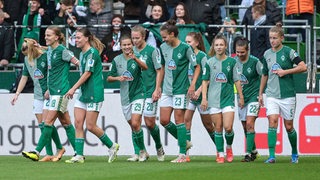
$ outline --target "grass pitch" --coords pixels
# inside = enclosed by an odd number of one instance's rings
[[[117,160],[111,164],[107,163],[107,158],[100,156],[87,156],[84,164],[67,164],[63,162],[70,157],[64,156],[61,161],[55,163],[51,162],[34,162],[21,156],[0,156],[0,179],[68,179],[90,179],[94,180],[99,179],[118,179],[129,180],[133,179],[142,180],[146,179],[150,180],[159,179],[163,179],[167,180],[174,179],[192,180],[205,179],[241,179],[246,180],[253,179],[257,180],[262,179],[304,179],[308,180],[313,179],[320,179],[320,156],[300,156],[299,164],[290,164],[290,156],[277,156],[277,162],[274,164],[263,164],[267,157],[261,157],[254,162],[246,163],[240,162],[242,157],[236,156],[233,163],[217,164],[213,156],[192,156],[189,163],[178,164],[170,163],[174,156],[166,156],[165,162],[158,162],[154,155],[146,162],[141,163],[137,162],[126,162],[127,156],[119,156]]]

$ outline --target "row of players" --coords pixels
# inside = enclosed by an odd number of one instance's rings
[[[269,156],[265,163],[275,163],[275,154],[276,136],[279,114],[284,118],[284,122],[292,148],[291,163],[298,163],[297,140],[297,134],[293,126],[293,120],[295,108],[295,95],[292,74],[306,71],[306,65],[293,49],[282,45],[284,34],[282,28],[277,26],[270,29],[269,35],[272,48],[266,51],[262,61],[249,54],[248,41],[244,38],[240,38],[236,43],[236,58],[226,56],[227,42],[224,36],[218,34],[213,41],[211,47],[215,51],[210,58],[204,51],[203,42],[199,33],[192,32],[187,35],[185,43],[178,39],[178,29],[174,20],[170,20],[160,27],[161,36],[164,41],[159,50],[145,43],[145,29],[139,25],[132,28],[132,36],[121,36],[120,43],[122,53],[113,60],[107,82],[119,81],[122,110],[125,118],[128,122],[132,130],[132,139],[135,153],[127,161],[146,161],[149,157],[144,145],[143,132],[141,128],[142,114],[144,115],[145,122],[155,142],[159,162],[164,160],[164,150],[160,139],[159,128],[155,122],[158,103],[160,107],[160,123],[170,134],[178,140],[179,150],[179,156],[170,162],[177,163],[182,163],[190,161],[187,151],[192,147],[190,131],[193,112],[198,109],[203,123],[217,149],[216,163],[233,162],[232,146],[234,135],[233,126],[235,106],[234,84],[237,90],[239,114],[247,137],[246,154],[242,161],[247,162],[254,161],[258,153],[255,147],[254,139],[255,135],[254,126],[260,107],[264,105],[262,94],[266,93],[266,105],[269,122],[268,136]],[[70,163],[83,163],[84,130],[83,126],[86,121],[86,128],[100,139],[109,149],[109,162],[116,160],[119,144],[112,142],[102,129],[98,127],[96,123],[104,98],[102,67],[99,54],[103,48],[101,42],[86,29],[78,29],[76,35],[76,46],[82,50],[79,61],[62,44],[63,36],[59,28],[52,26],[46,29],[45,38],[48,49],[44,52],[32,35],[26,36],[22,50],[26,55],[24,73],[12,102],[14,104],[24,86],[26,77],[31,76],[39,87],[35,89],[34,111],[37,116],[42,133],[35,151],[21,153],[27,158],[38,161],[41,150],[46,146],[47,154],[41,161],[59,161],[65,151],[60,142],[58,133],[53,125],[57,117],[65,128],[67,135],[76,155],[65,162]],[[80,67],[80,79],[70,88],[68,77],[70,62]],[[73,97],[75,92],[80,87],[80,91],[74,106],[75,129],[72,124],[67,110],[68,100]],[[57,149],[57,155],[53,155],[51,144],[51,138],[55,142]],[[225,131],[226,147],[226,159],[224,152],[223,130]],[[175,123],[169,121],[173,111]]]

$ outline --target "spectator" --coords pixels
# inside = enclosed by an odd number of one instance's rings
[[[0,66],[6,66],[9,64],[14,52],[13,53],[14,47],[14,43],[13,39],[14,39],[13,33],[13,29],[10,26],[10,24],[4,21],[5,17],[5,13],[0,9]]]
[[[287,19],[292,20],[307,20],[309,25],[313,26],[313,22],[314,6],[313,0],[287,0],[286,9],[286,15]],[[288,31],[289,34],[294,34],[301,33],[303,41],[305,41],[305,29],[297,28],[289,28]],[[290,25],[302,25],[300,24],[294,24],[294,23]]]
[[[22,22],[18,22],[19,25],[29,26],[26,28],[18,29],[17,35],[17,39],[19,39],[20,40],[18,46],[17,54],[19,55],[18,60],[18,62],[23,62],[24,56],[20,51],[22,43],[23,43],[23,38],[28,32],[32,31],[39,35],[39,41],[40,45],[45,45],[44,34],[45,36],[45,28],[40,28],[35,26],[48,25],[52,24],[49,16],[43,11],[39,11],[40,5],[41,7],[40,0],[30,0],[30,1],[27,13],[23,16]]]
[[[20,22],[21,22],[24,14],[26,14],[28,7],[28,0],[5,0],[3,1],[4,5],[4,12],[8,13],[10,17],[11,18],[7,20],[7,22],[13,25],[15,21]]]
[[[269,39],[269,29],[267,28],[252,28],[250,32],[250,54],[260,59],[262,58],[265,51],[271,47]],[[254,22],[254,26],[261,26],[272,25],[268,21],[266,17],[264,6],[255,4],[252,8],[252,15]]]
[[[194,23],[198,24],[202,22],[208,25],[212,25],[213,24],[217,25],[221,25],[222,21],[220,13],[220,7],[217,3],[216,1],[208,0],[192,1],[194,0],[186,0],[184,1],[186,5],[186,6],[190,13],[190,16]],[[210,43],[215,35],[219,32],[219,28],[207,28],[207,38]]]
[[[62,31],[67,39],[67,46],[69,50],[73,52],[75,57],[78,59],[80,58],[80,54],[81,50],[80,48],[76,47],[75,38],[76,40],[76,33],[77,29],[78,28],[74,27],[77,23],[78,16],[75,13],[70,16],[66,17],[66,22],[68,27],[67,29],[63,29],[63,31]]]
[[[124,22],[124,20],[123,16],[119,15],[114,15],[112,18],[111,22],[112,28],[111,32],[106,35],[102,40],[102,42],[106,47],[103,53],[102,54],[103,58],[103,62],[112,62],[115,57],[120,54],[121,54],[120,41],[120,37],[125,34],[129,34],[130,36],[131,31],[129,27],[127,26],[123,26]]]
[[[143,7],[143,5],[144,1],[140,0],[120,0],[125,4],[124,11],[124,16],[125,20],[138,20],[137,24],[139,21],[141,13],[141,7]]]
[[[89,26],[96,25],[105,25],[111,22],[112,17],[113,13],[113,8],[112,1],[110,0],[90,0],[90,13],[89,11],[86,18],[88,27],[90,31],[91,32],[100,40],[107,35],[110,31],[110,27],[91,27]]]
[[[10,19],[10,15],[7,13],[3,11],[4,7],[4,1],[2,0],[0,0],[0,8],[3,12],[4,13],[4,17],[8,23],[8,19]]]
[[[227,37],[228,45],[227,54],[232,57],[236,56],[235,55],[235,50],[234,43],[237,37],[243,36],[242,35],[242,34],[239,30],[238,32],[236,27],[230,27],[224,28],[224,27],[220,29],[220,33],[223,33],[224,36]],[[237,20],[233,18],[226,17],[224,21],[224,25],[237,25]]]
[[[169,19],[169,15],[165,0],[145,0],[144,7],[141,11],[141,16],[140,23],[143,23],[148,21],[151,22],[156,23],[159,21],[164,22],[168,20]],[[156,10],[155,8],[156,6]]]
[[[242,23],[243,19],[243,18],[248,7],[252,6],[252,5],[254,1],[255,0],[242,0],[241,5],[242,6],[246,8],[243,8],[239,9],[238,16],[239,19]]]
[[[194,22],[192,21],[190,16],[189,13],[188,9],[187,9],[185,4],[182,2],[181,2],[175,7],[174,14],[172,17],[172,19],[174,19],[177,23],[177,25],[192,24],[194,24]]]
[[[274,25],[278,24],[276,23],[281,23],[282,25],[282,17],[280,9],[277,6],[279,5],[275,2],[271,2],[266,0],[254,0],[253,5],[247,9],[244,16],[242,21],[242,25],[254,25],[254,21],[255,21],[252,16],[252,6],[255,5],[260,5],[264,6],[267,19],[271,21],[269,22]]]
[[[68,16],[66,11],[68,11],[68,13],[72,14],[73,9],[74,5],[74,4],[73,0],[61,0],[60,2],[60,6],[58,14],[54,19],[53,22],[53,24],[58,25],[64,25],[66,24],[66,20],[67,16]]]
[[[174,10],[176,6],[177,6],[180,1],[181,0],[166,0],[167,7],[169,14],[169,15],[171,18],[174,14]]]
[[[164,17],[163,12],[163,7],[159,4],[155,3],[152,7],[151,9],[151,13],[150,22],[146,22],[144,23],[145,25],[150,24],[154,25],[155,24],[164,22],[162,17]],[[160,47],[161,43],[162,43],[162,39],[154,35],[154,33],[148,30],[146,30],[146,38],[147,44],[149,44],[154,47]]]

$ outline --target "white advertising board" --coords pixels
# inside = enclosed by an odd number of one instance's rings
[[[40,131],[38,127],[37,120],[32,112],[33,94],[21,94],[17,103],[14,107],[10,104],[13,94],[0,94],[0,155],[10,155],[21,154],[21,150],[33,150],[40,136]],[[297,94],[297,105],[294,123],[298,136],[298,150],[300,154],[320,154],[320,104],[318,98],[320,98],[320,94]],[[112,94],[106,93],[104,103],[97,123],[99,127],[103,128],[109,137],[120,144],[119,155],[131,155],[133,151],[130,128],[121,111],[120,98],[119,94]],[[216,155],[215,147],[205,129],[202,125],[199,114],[195,112],[191,130],[193,147],[190,151],[190,155]],[[262,108],[260,113],[260,117],[256,120],[256,143],[260,154],[264,155],[268,154],[267,134],[268,128],[268,123],[267,119],[263,113],[266,109]],[[99,139],[87,131],[84,152],[87,155],[107,155],[107,148],[103,146]],[[233,146],[233,151],[235,155],[243,155],[245,151],[245,144],[244,133],[240,122],[235,115],[234,128],[235,135]],[[291,155],[291,149],[283,123],[281,118],[278,129],[278,138],[276,150],[276,154],[287,155]],[[160,128],[161,138],[166,154],[170,155],[174,155],[178,154],[178,148],[177,141],[161,126],[159,121],[156,121]],[[72,147],[68,144],[64,128],[60,126],[59,120],[55,122],[62,142],[67,151],[66,154],[70,155],[74,154]],[[154,143],[146,128],[144,126],[144,139],[147,150],[152,156],[156,154]],[[69,102],[69,111],[73,123],[73,109],[74,99]],[[41,153],[45,155],[45,148]]]

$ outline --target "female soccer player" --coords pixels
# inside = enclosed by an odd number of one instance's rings
[[[70,88],[69,81],[69,76],[70,62],[78,66],[79,62],[70,51],[66,49],[66,47],[61,44],[65,39],[63,34],[59,28],[55,26],[50,26],[46,29],[45,36],[46,44],[48,47],[47,55],[48,57],[48,88],[50,96],[49,105],[49,110],[46,118],[43,132],[40,137],[38,144],[35,150],[30,152],[24,151],[22,153],[23,156],[32,160],[38,161],[39,155],[43,148],[49,141],[52,135],[53,129],[53,125],[57,117],[58,117],[63,127],[65,128],[68,139],[72,146],[75,151],[75,131],[74,127],[71,122],[69,114],[67,108],[68,102],[68,98],[64,96]],[[58,155],[51,160],[55,161],[59,161],[66,150],[62,149],[58,153]]]
[[[162,70],[161,62],[161,58],[159,50],[148,44],[145,40],[146,32],[144,28],[139,25],[137,25],[132,28],[131,35],[132,40],[134,45],[135,45],[134,50],[135,53],[139,54],[140,58],[145,62],[149,69],[142,71],[142,77],[144,84],[145,102],[143,111],[145,123],[150,132],[151,135],[155,142],[156,149],[157,151],[157,155],[158,161],[164,161],[164,152],[160,137],[160,133],[158,125],[156,123],[156,118],[158,106],[158,101],[161,96],[161,80],[163,71]]]
[[[227,159],[228,162],[233,162],[233,157],[232,146],[234,135],[233,129],[234,115],[234,84],[236,85],[237,91],[239,95],[239,105],[241,109],[243,107],[244,101],[240,82],[240,78],[238,73],[235,59],[231,58],[226,55],[227,43],[226,38],[222,35],[217,35],[213,41],[214,50],[216,55],[208,60],[204,70],[203,76],[202,89],[202,99],[201,106],[204,111],[209,107],[210,115],[214,123],[215,129],[215,141],[217,149],[218,155],[217,160],[216,158],[217,163],[224,163],[225,159],[224,154],[224,142],[222,134],[224,129],[225,131]]]
[[[236,41],[235,45],[237,65],[238,65],[240,74],[240,80],[242,87],[244,99],[244,107],[242,108],[238,107],[238,111],[239,119],[241,122],[245,133],[246,139],[246,153],[244,159],[242,159],[242,162],[248,162],[253,161],[257,158],[258,153],[255,147],[255,131],[254,127],[256,118],[258,117],[260,106],[259,107],[258,96],[260,83],[260,79],[262,67],[262,64],[259,59],[249,54],[249,43],[247,39],[242,37]]]
[[[263,60],[263,68],[259,93],[259,102],[262,107],[263,105],[263,95],[264,89],[266,96],[266,106],[269,123],[268,135],[269,157],[264,163],[275,163],[275,148],[277,136],[278,119],[280,114],[283,117],[285,126],[292,149],[291,163],[298,163],[297,138],[297,134],[293,126],[293,120],[295,112],[295,107],[296,101],[295,96],[296,94],[293,79],[293,74],[304,72],[307,70],[306,65],[294,50],[282,44],[284,37],[284,33],[282,27],[275,26],[269,30],[269,37],[271,48],[264,53]],[[265,89],[266,84],[267,88]]]
[[[117,143],[113,143],[110,139],[101,128],[97,126],[97,119],[104,100],[104,89],[102,69],[102,65],[100,55],[104,47],[104,46],[88,29],[85,28],[77,30],[76,35],[76,42],[77,48],[80,48],[82,50],[80,54],[80,71],[81,77],[69,91],[64,95],[68,98],[72,98],[76,90],[80,87],[80,92],[78,96],[74,106],[74,110],[76,133],[75,146],[77,155],[66,161],[66,163],[83,163],[84,161],[83,151],[84,145],[84,130],[83,125],[86,120],[86,128],[92,133],[98,137],[102,142],[105,145],[109,148],[109,158],[108,162],[111,163],[116,159],[119,146]]]
[[[205,65],[207,61],[207,55],[203,52],[205,52],[205,49],[201,33],[193,32],[189,32],[186,37],[186,41],[193,49],[196,56],[196,61],[200,68],[198,69],[201,71],[196,72],[194,67],[192,66],[189,67],[188,75],[191,83],[193,79],[196,79],[195,93],[193,97],[189,97],[192,98],[187,107],[184,118],[186,127],[187,140],[191,142],[191,130],[192,120],[194,113],[196,109],[197,108],[200,114],[202,122],[208,133],[213,142],[214,142],[214,127],[210,117],[209,112],[208,110],[203,111],[200,106],[201,104],[202,96],[201,92],[202,90],[201,88],[202,80],[201,76],[203,72],[203,68]],[[190,161],[190,158],[187,151],[186,161]]]
[[[144,98],[143,85],[141,71],[143,70],[147,70],[148,68],[145,62],[141,60],[134,54],[133,49],[133,44],[130,36],[125,35],[120,38],[120,45],[123,53],[119,55],[112,61],[112,65],[110,68],[110,73],[107,79],[108,82],[120,81],[120,91],[122,110],[125,117],[131,127],[132,131],[133,140],[139,149],[139,155],[138,159],[133,159],[129,158],[128,161],[138,161],[142,162],[146,161],[149,157],[144,144],[143,130],[141,129],[142,115],[144,103]]]
[[[23,72],[22,76],[17,89],[16,93],[11,102],[12,105],[14,105],[18,99],[18,97],[25,86],[29,75],[31,77],[34,83],[34,94],[33,111],[38,121],[41,132],[43,132],[44,126],[44,121],[48,112],[49,96],[48,92],[46,94],[47,88],[47,55],[44,48],[40,46],[38,42],[38,38],[37,34],[31,31],[24,36],[24,41],[22,45],[22,52],[25,56]],[[52,126],[52,138],[56,145],[58,151],[64,151],[64,148],[62,147],[60,139],[55,126]],[[47,145],[46,143],[46,149],[47,155],[39,161],[51,161],[54,157],[52,150],[51,139]]]
[[[195,71],[199,71],[199,65],[196,65],[196,60],[195,55],[191,47],[187,43],[181,42],[178,38],[178,30],[174,20],[170,20],[160,27],[160,33],[164,43],[160,47],[163,59],[162,60],[162,65],[164,69],[163,89],[160,104],[160,122],[173,137],[177,138],[180,149],[178,157],[170,162],[177,163],[182,163],[186,162],[186,151],[192,146],[190,142],[186,140],[186,127],[184,121],[184,116],[187,105],[187,94],[191,97],[193,97],[195,92],[195,83],[197,78],[194,79],[190,85],[188,78],[188,71],[189,63],[195,67]],[[175,124],[170,121],[173,110],[174,114]]]

